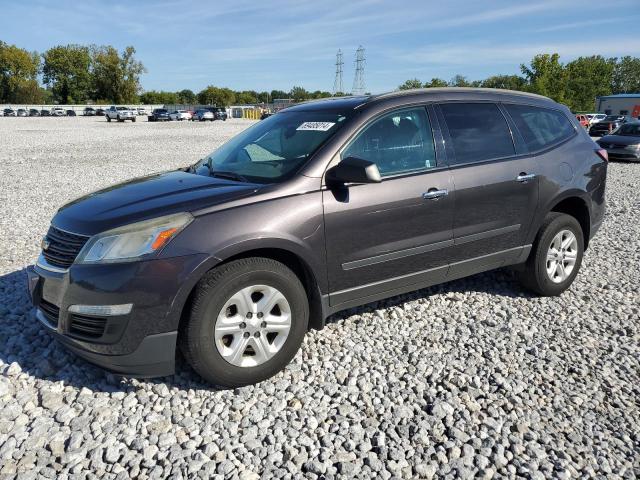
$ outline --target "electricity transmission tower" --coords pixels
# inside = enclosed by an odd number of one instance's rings
[[[352,91],[352,95],[360,95],[364,94],[366,89],[365,84],[364,74],[365,60],[365,49],[360,45],[356,52],[356,58],[355,63],[356,67]]]
[[[343,84],[343,55],[340,49],[339,49],[336,56],[336,70],[333,91],[333,95],[342,94],[344,93]]]

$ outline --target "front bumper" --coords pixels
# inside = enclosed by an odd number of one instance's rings
[[[625,149],[615,148],[607,148],[606,150],[608,154],[609,159],[615,160],[640,161],[640,150]]]
[[[191,277],[194,272],[204,260],[204,255],[196,254],[165,259],[161,258],[139,262],[98,265],[72,265],[67,271],[51,271],[40,263],[27,269],[28,288],[33,305],[37,308],[36,317],[46,329],[67,348],[90,362],[111,371],[134,376],[165,376],[174,372],[177,331],[182,309],[194,282]],[[70,312],[69,307],[73,305],[121,305],[131,303],[133,306],[129,314],[113,316],[83,315]]]

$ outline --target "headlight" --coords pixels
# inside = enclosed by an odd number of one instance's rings
[[[640,150],[640,144],[637,144],[633,145],[628,145],[624,148],[631,150]]]
[[[194,219],[189,213],[179,213],[127,225],[92,236],[76,258],[76,263],[109,263],[134,261],[158,251],[164,246]]]

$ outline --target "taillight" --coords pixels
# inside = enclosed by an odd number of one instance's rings
[[[596,149],[596,153],[606,162],[608,162],[608,153],[606,149]]]

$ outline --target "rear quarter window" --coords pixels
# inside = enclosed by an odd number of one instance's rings
[[[536,151],[544,149],[563,141],[569,138],[575,134],[575,130],[572,124],[569,120],[562,112],[555,110],[525,105],[505,104],[505,107],[515,123],[527,146],[530,151]]]

